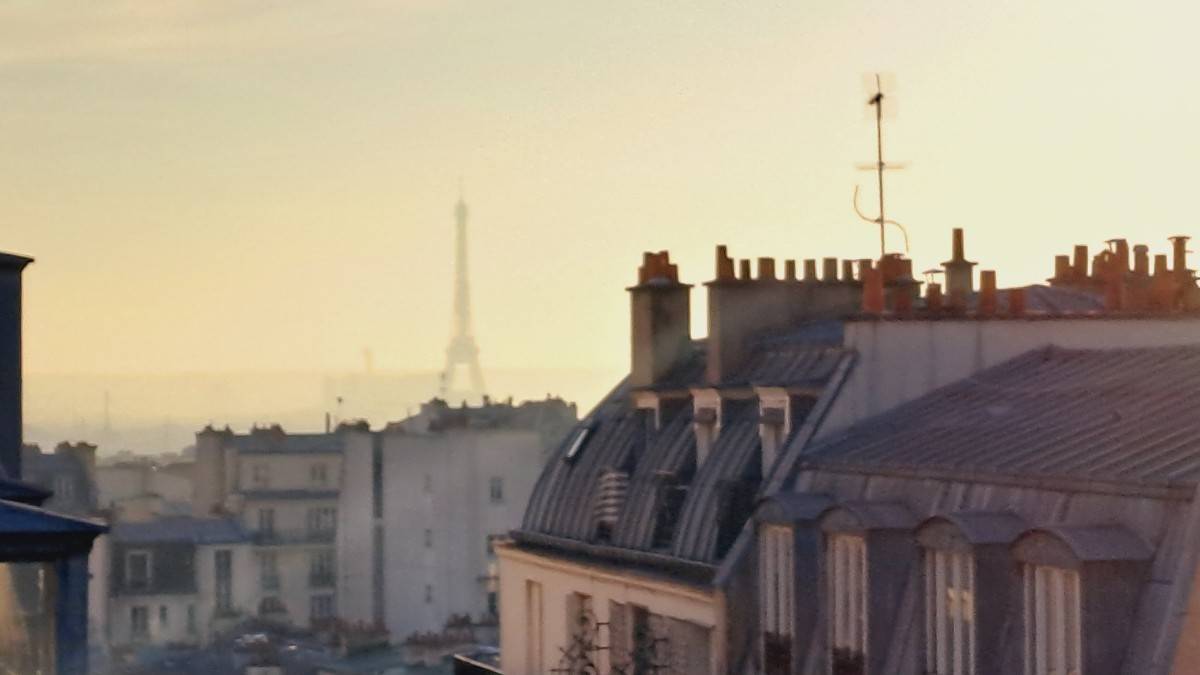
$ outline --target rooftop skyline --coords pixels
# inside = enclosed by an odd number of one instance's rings
[[[30,373],[140,373],[260,370],[359,370],[367,347],[381,370],[434,370],[442,364],[451,326],[454,204],[461,175],[471,215],[473,322],[484,368],[626,368],[629,286],[643,250],[669,249],[689,283],[711,279],[714,244],[728,244],[734,257],[875,257],[878,231],[855,216],[849,200],[856,182],[873,204],[872,176],[853,167],[874,157],[874,135],[860,76],[878,70],[897,74],[896,117],[886,121],[887,157],[912,163],[889,177],[888,215],[908,226],[917,271],[945,260],[951,227],[966,227],[969,257],[998,272],[1000,286],[1034,282],[1051,276],[1054,254],[1119,235],[1165,253],[1169,234],[1195,234],[1179,215],[1192,181],[1200,94],[1189,89],[1189,35],[1200,9],[1131,3],[839,3],[835,6],[608,3],[602,6],[441,1],[275,3],[253,7],[175,0],[163,3],[8,3],[0,14],[0,212],[6,249],[37,258],[26,275],[26,366]],[[696,295],[693,335],[703,335],[703,304]]]

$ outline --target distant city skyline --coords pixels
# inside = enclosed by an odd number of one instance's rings
[[[1049,277],[1053,254],[1120,235],[1165,252],[1168,234],[1200,234],[1180,218],[1180,198],[1192,191],[1200,94],[1191,87],[1191,33],[1200,8],[1180,3],[1087,2],[777,3],[473,3],[456,0],[313,2],[255,5],[115,0],[96,4],[11,2],[0,8],[0,248],[36,257],[26,274],[26,366],[29,373],[155,373],[357,369],[367,347],[380,370],[435,370],[443,363],[451,319],[453,211],[460,175],[472,214],[471,252],[475,332],[485,368],[597,368],[618,372],[628,365],[628,286],[643,250],[669,249],[690,284],[711,279],[713,247],[724,242],[734,257],[865,257],[877,254],[877,231],[854,216],[849,197],[858,182],[871,203],[872,181],[853,167],[875,155],[861,75],[878,70],[896,73],[896,117],[888,123],[888,157],[912,163],[889,177],[888,214],[908,226],[918,271],[946,259],[950,228],[966,227],[969,254],[1008,286]],[[704,307],[697,302],[693,334],[703,335]]]

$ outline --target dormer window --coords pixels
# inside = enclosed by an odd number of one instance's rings
[[[600,475],[594,504],[595,534],[596,539],[602,542],[610,541],[624,506],[629,484],[629,473],[614,469],[607,469]]]
[[[1025,599],[1025,651],[1026,673],[1033,675],[1079,675],[1082,670],[1082,645],[1080,577],[1076,570],[1044,565],[1025,564],[1023,568]]]
[[[1009,512],[970,511],[940,515],[927,519],[916,531],[916,538],[922,549],[923,617],[918,623],[924,631],[925,673],[932,675],[986,675],[997,672],[994,655],[1005,651],[1010,630],[1005,618],[1010,614],[1010,599],[1017,596],[1019,579],[1014,573],[1009,546],[1028,527],[1020,518]],[[982,607],[977,602],[977,587],[986,589],[986,601]]]
[[[1119,664],[1126,655],[1126,641],[1113,639],[1113,631],[1132,624],[1153,551],[1139,536],[1119,525],[1098,526],[1054,526],[1025,532],[1011,545],[1011,554],[1021,566],[1023,608],[1021,613],[1024,636],[1024,671],[1026,675],[1079,675],[1083,673],[1116,672],[1112,664]]]
[[[763,662],[765,675],[787,675],[792,672],[792,648],[794,636],[795,610],[795,570],[793,558],[795,542],[792,527],[772,524],[762,526],[759,533],[760,593]]]
[[[829,636],[831,671],[835,675],[864,675],[866,671],[867,639],[867,556],[866,539],[862,536],[847,534],[832,534],[827,537],[826,560],[829,612]]]
[[[932,675],[974,675],[976,646],[975,607],[975,562],[970,552],[926,549],[924,555],[926,642],[926,672]]]

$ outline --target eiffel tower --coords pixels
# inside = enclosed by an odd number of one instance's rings
[[[462,367],[467,367],[471,388],[463,393],[480,400],[486,392],[478,357],[478,347],[472,334],[467,255],[467,230],[468,208],[462,197],[460,188],[460,195],[455,210],[456,228],[454,308],[453,333],[446,351],[446,363],[440,379],[440,397],[445,398],[454,391],[455,372]]]

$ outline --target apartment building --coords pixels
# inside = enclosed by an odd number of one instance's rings
[[[518,525],[547,453],[577,420],[575,406],[557,398],[519,403],[485,401],[479,406],[451,406],[438,398],[423,405],[419,414],[374,432],[364,423],[343,426],[340,432],[346,444],[338,518],[339,616],[345,620],[385,625],[395,641],[403,641],[419,633],[440,632],[451,618],[466,616],[485,632],[494,632],[497,610],[496,570],[493,544]]]
[[[237,519],[252,536],[259,599],[258,616],[303,628],[337,616],[337,554],[335,550],[339,491],[342,467],[342,442],[338,434],[289,434],[277,426],[257,427],[244,435],[208,427],[197,434],[192,507],[197,518],[221,514]]]
[[[252,535],[234,518],[198,518],[184,516],[159,518],[141,522],[115,522],[107,539],[108,551],[106,612],[108,646],[117,654],[147,645],[187,644],[204,646],[215,635],[228,630],[244,619],[259,615],[260,593]]]
[[[1058,257],[1050,284],[1000,290],[992,271],[975,274],[957,230],[943,284],[930,284],[921,298],[908,262],[898,255],[856,262],[805,261],[802,279],[789,261],[780,280],[772,259],[736,263],[719,247],[714,280],[708,282],[708,339],[694,342],[689,335],[689,291],[665,253],[646,255],[632,295],[631,375],[575,428],[547,464],[512,543],[500,547],[503,672],[816,673],[975,673],[918,658],[923,602],[961,616],[971,597],[958,592],[954,608],[915,591],[913,552],[893,548],[918,536],[924,517],[956,518],[960,509],[1013,510],[1027,526],[1014,531],[1006,517],[987,522],[1003,547],[1043,527],[1084,528],[1056,535],[1083,547],[1113,509],[1135,509],[1120,524],[1148,541],[1139,549],[1121,532],[1111,535],[1113,549],[1075,550],[1076,561],[1140,562],[1162,545],[1168,502],[1101,501],[1109,487],[1079,488],[1083,496],[1003,490],[1020,466],[988,466],[986,457],[962,460],[985,439],[937,438],[933,421],[908,431],[906,419],[889,419],[849,469],[840,468],[841,456],[857,447],[836,442],[849,429],[991,368],[1031,353],[1054,360],[1038,350],[1159,349],[1200,345],[1200,296],[1181,240],[1175,241],[1173,266],[1157,255],[1152,271],[1148,251],[1115,239],[1097,256]],[[1054,649],[1043,649],[1034,628],[1026,652],[1034,654],[1031,673],[1144,672],[1128,667],[1172,662],[1172,643],[1152,637],[1107,646],[1079,672]],[[1144,584],[1135,599],[1116,582],[1092,597],[1120,597],[1145,611],[1158,586]],[[1144,623],[1118,621],[1091,644],[1111,643],[1124,628],[1157,631],[1163,616],[1147,616]],[[963,471],[992,471],[973,488],[949,474],[961,460]],[[1014,588],[1066,587],[1068,576],[1035,574],[1033,584]],[[1031,461],[1022,479],[1032,485],[1052,468]],[[956,569],[962,558],[933,556],[932,571]],[[1152,660],[1119,660],[1154,643],[1158,647]],[[1186,458],[1158,454],[1163,470],[1186,467]],[[1011,407],[999,399],[981,409],[1000,416]],[[1170,578],[1190,585],[1190,566]],[[1172,599],[1173,610],[1184,616],[1184,595]],[[1053,548],[1043,537],[1026,548]],[[1012,611],[998,615],[1013,631]],[[1004,665],[1021,673],[1021,657]],[[1071,407],[1072,389],[1058,405]],[[902,572],[888,573],[894,557]],[[1063,623],[1027,625],[1063,629]]]

